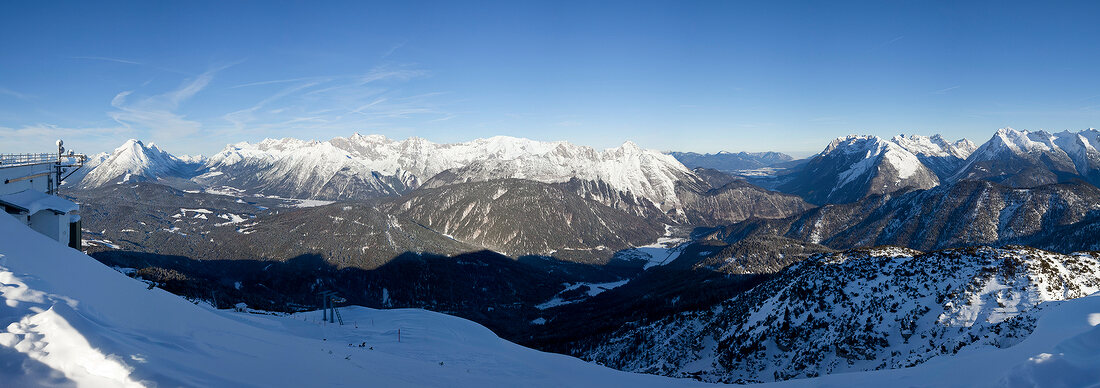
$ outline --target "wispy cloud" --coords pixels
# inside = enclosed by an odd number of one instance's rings
[[[187,75],[193,74],[175,69],[159,66],[148,63],[135,60],[102,56],[75,56],[68,58],[72,59],[100,61],[124,64],[129,65],[142,66],[166,72]]]
[[[441,122],[450,120],[458,116],[457,114],[449,113],[444,113],[446,114],[442,117],[430,120],[427,121],[429,122]]]
[[[386,58],[390,56],[395,52],[405,46],[408,42],[407,40],[400,42],[391,47],[391,48],[382,54],[381,58],[385,59]]]
[[[135,91],[124,91],[117,94],[111,101],[111,106],[118,110],[108,113],[109,117],[127,128],[149,130],[154,138],[176,138],[196,133],[201,129],[202,124],[197,121],[189,120],[183,115],[176,112],[182,102],[189,100],[207,87],[217,72],[226,68],[227,66],[205,72],[181,84],[177,89],[164,93],[134,100],[129,99]]]
[[[294,133],[313,130],[329,132],[360,130],[366,128],[391,125],[398,120],[421,119],[425,122],[445,121],[456,117],[453,113],[442,111],[439,98],[447,93],[431,92],[408,95],[403,84],[408,81],[430,75],[427,70],[392,65],[375,67],[364,73],[352,75],[321,77],[303,77],[253,82],[235,86],[239,87],[282,84],[286,86],[248,107],[233,111],[221,116],[230,126],[221,128],[220,133],[224,136],[239,136],[245,133],[270,135],[277,133]]]
[[[960,88],[960,85],[957,85],[953,86],[934,91],[933,94],[946,94],[956,89]]]
[[[32,96],[22,93],[17,92],[8,88],[0,87],[0,95],[4,95],[13,97],[22,100],[30,100]]]
[[[423,70],[409,69],[392,69],[385,67],[377,67],[361,77],[359,81],[361,85],[379,81],[407,81],[411,79],[425,76],[429,73]]]
[[[135,65],[144,65],[144,63],[126,59],[106,57],[96,56],[77,56],[69,58],[76,59],[82,59],[91,60],[106,61],[120,63]]]
[[[895,43],[905,38],[904,34],[890,39],[872,48],[870,51],[876,51],[882,49]]]
[[[256,120],[255,113],[269,105],[269,104],[282,98],[302,90],[306,90],[324,82],[321,81],[311,81],[283,89],[251,106],[251,107],[227,113],[223,118],[233,124],[234,128],[240,130],[244,129],[249,123]],[[276,108],[268,111],[269,114],[276,115],[286,110],[286,108]],[[284,82],[268,82],[268,84],[282,83]],[[304,78],[308,80],[314,78]]]
[[[324,77],[300,77],[302,78],[281,79],[275,80],[261,81],[242,84],[229,87],[228,89],[234,89],[247,87],[267,85],[274,84],[287,83],[312,80],[320,79]]]
[[[232,84],[223,88],[215,82],[227,66],[180,78],[174,87],[158,90],[155,82],[140,83],[110,95],[105,114],[110,120],[87,128],[72,128],[48,124],[7,125],[0,128],[0,147],[13,146],[25,147],[41,142],[43,138],[61,138],[87,152],[112,149],[127,137],[177,144],[185,152],[207,152],[228,142],[235,142],[259,135],[269,137],[292,136],[336,136],[358,131],[407,127],[410,122],[429,123],[451,120],[458,116],[445,108],[448,93],[424,90],[409,82],[430,75],[429,71],[409,66],[389,65],[372,68],[362,73],[328,76],[290,77]],[[0,97],[28,98],[25,94],[0,87]],[[201,98],[220,102],[216,104],[187,104]],[[111,61],[118,58],[88,57],[83,59]],[[172,141],[189,136],[186,144]],[[138,62],[121,59],[125,64],[142,65]]]

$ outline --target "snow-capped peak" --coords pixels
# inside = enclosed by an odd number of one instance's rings
[[[840,203],[853,202],[868,195],[889,193],[908,188],[925,189],[938,185],[940,179],[917,156],[894,142],[870,135],[849,135],[834,139],[822,152],[812,158],[788,182],[781,185],[779,189],[804,196],[811,203]]]
[[[863,176],[881,163],[890,164],[898,174],[898,179],[907,179],[915,174],[919,170],[925,167],[915,155],[896,143],[874,136],[866,136],[848,135],[850,136],[835,139],[822,155],[840,151],[846,154],[862,154],[862,159],[851,164],[850,168],[840,174],[838,188],[859,177]]]
[[[635,143],[632,141],[628,140],[618,147],[618,149],[625,151],[634,152],[639,152],[643,150]]]
[[[872,145],[877,145],[883,139],[870,135],[862,135],[850,134],[850,135],[834,138],[820,155],[826,155],[838,150],[845,153],[864,152],[866,146]]]
[[[1017,130],[1007,127],[998,130],[993,140],[998,141],[1015,152],[1046,151],[1052,149],[1052,137],[1049,133],[1042,131],[1030,132],[1026,130]]]
[[[925,136],[912,134],[907,136],[902,134],[894,137],[891,141],[912,153],[919,156],[940,157],[954,157],[960,159],[966,159],[976,148],[973,142],[963,139],[953,142],[948,141],[938,134],[930,136]]]
[[[386,136],[378,134],[362,135],[359,133],[355,133],[348,139],[356,142],[375,143],[388,143],[393,141],[389,139]]]
[[[96,187],[118,179],[125,181],[153,180],[166,175],[178,174],[183,169],[185,162],[162,150],[154,144],[146,146],[142,141],[135,139],[129,139],[116,149],[105,159],[100,162],[80,183],[85,187]]]

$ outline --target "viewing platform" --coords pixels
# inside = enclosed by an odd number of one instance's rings
[[[13,153],[9,154],[0,154],[0,168],[46,164],[50,164],[59,162],[59,155],[50,153]]]

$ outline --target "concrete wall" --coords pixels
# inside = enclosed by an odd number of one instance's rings
[[[47,192],[49,179],[53,179],[49,176],[42,176],[27,180],[18,181],[5,184],[4,180],[14,179],[53,171],[52,165],[45,164],[43,165],[37,165],[10,167],[0,168],[0,195],[15,193],[28,189],[32,189],[43,192]]]
[[[29,224],[31,228],[47,236],[63,243],[67,245],[69,238],[69,222],[70,216],[66,214],[59,215],[49,210],[43,210],[29,216]]]

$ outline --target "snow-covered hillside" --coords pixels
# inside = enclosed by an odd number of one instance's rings
[[[535,351],[504,341],[483,327],[467,320],[421,310],[376,310],[355,307],[342,309],[345,326],[320,324],[318,312],[284,316],[264,316],[209,309],[130,278],[25,227],[12,217],[0,217],[0,314],[0,385],[7,387],[62,386],[115,387],[160,386],[225,387],[382,386],[388,387],[491,386],[639,386],[688,386],[702,383],[615,371],[565,356]]]
[[[1100,293],[1086,297],[1060,302],[1048,302],[1043,305],[1043,313],[1036,323],[1034,332],[1018,344],[1005,349],[989,347],[963,350],[956,355],[936,357],[916,367],[865,372],[836,374],[809,379],[800,379],[768,384],[762,386],[792,388],[799,387],[836,388],[867,387],[935,387],[944,388],[1009,387],[1016,388],[1095,387],[1100,385],[1100,325]]]
[[[160,178],[169,177],[185,177],[194,170],[197,165],[180,159],[162,150],[153,143],[147,146],[137,139],[130,139],[106,156],[102,154],[91,157],[88,164],[84,168],[89,170],[83,177],[72,177],[74,182],[78,179],[82,187],[98,187],[113,182],[154,181]]]
[[[690,171],[672,157],[652,150],[643,150],[629,141],[620,147],[602,151],[565,142],[545,142],[502,136],[451,144],[439,144],[415,137],[399,141],[391,140],[379,135],[356,135],[346,138],[336,138],[325,142],[290,139],[269,139],[256,144],[240,143],[228,146],[208,160],[206,173],[196,179],[208,185],[223,185],[285,196],[334,199],[360,196],[400,194],[418,186],[444,170],[461,169],[458,179],[478,181],[505,178],[527,179],[547,183],[567,182],[572,178],[605,182],[618,190],[626,191],[647,199],[667,210],[678,206],[675,190],[675,181],[695,177]]]
[[[1011,348],[1029,336],[1049,303],[1087,296],[1100,290],[1100,260],[1088,254],[1064,255],[1020,247],[1008,249],[979,248],[948,250],[925,254],[902,248],[885,248],[824,254],[790,266],[773,279],[705,311],[684,313],[647,324],[624,327],[608,341],[590,348],[584,357],[625,370],[702,378],[707,381],[742,382],[782,380],[848,372],[901,368],[917,365],[935,357]],[[1100,337],[1091,349],[1100,355]]]

